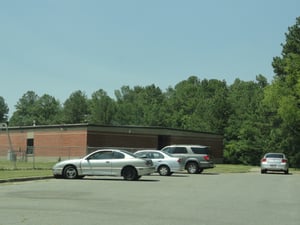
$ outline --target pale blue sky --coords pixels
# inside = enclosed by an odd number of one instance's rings
[[[267,77],[269,82],[273,80],[272,58],[280,55],[288,27],[294,25],[300,13],[300,0],[146,0],[5,0],[0,0],[0,66],[1,82],[0,95],[4,98],[10,109],[10,116],[15,109],[14,105],[28,90],[35,91],[39,96],[50,94],[63,103],[73,91],[82,90],[89,98],[93,92],[103,88],[112,98],[115,91],[126,85],[133,87],[137,85],[144,86],[154,84],[164,90],[193,75],[203,79],[212,79],[225,80],[229,85],[237,78],[246,81],[255,80],[256,75],[261,74]]]

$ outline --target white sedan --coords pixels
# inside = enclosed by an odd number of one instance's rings
[[[286,174],[290,173],[289,172],[289,167],[288,160],[285,155],[286,154],[280,153],[268,153],[264,155],[264,156],[261,160],[261,173],[263,174],[267,172],[268,171],[282,171]]]
[[[168,153],[162,152],[158,150],[141,150],[134,153],[137,157],[151,159],[154,165],[157,172],[162,176],[168,176],[172,175],[172,173],[185,170],[184,169],[184,164],[183,166],[184,161],[182,158],[174,157]]]
[[[102,149],[91,153],[84,157],[80,159],[75,159],[59,162],[53,166],[53,175],[57,178],[61,177],[69,179],[81,178],[85,176],[123,176],[125,180],[137,180],[143,175],[148,175],[156,171],[154,165],[153,167],[153,162],[149,159],[141,159],[129,152],[120,150],[112,149]]]

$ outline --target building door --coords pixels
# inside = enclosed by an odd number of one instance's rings
[[[157,149],[161,149],[166,146],[169,145],[170,145],[170,136],[168,135],[159,135],[158,138],[158,144]]]

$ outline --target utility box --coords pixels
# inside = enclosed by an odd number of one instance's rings
[[[8,152],[7,159],[10,161],[16,161],[16,155],[14,151],[10,150]]]

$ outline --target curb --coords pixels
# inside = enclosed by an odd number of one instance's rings
[[[18,182],[27,181],[35,180],[50,179],[54,177],[52,176],[42,176],[40,177],[29,177],[17,178],[1,179],[0,178],[0,183],[14,182]]]

